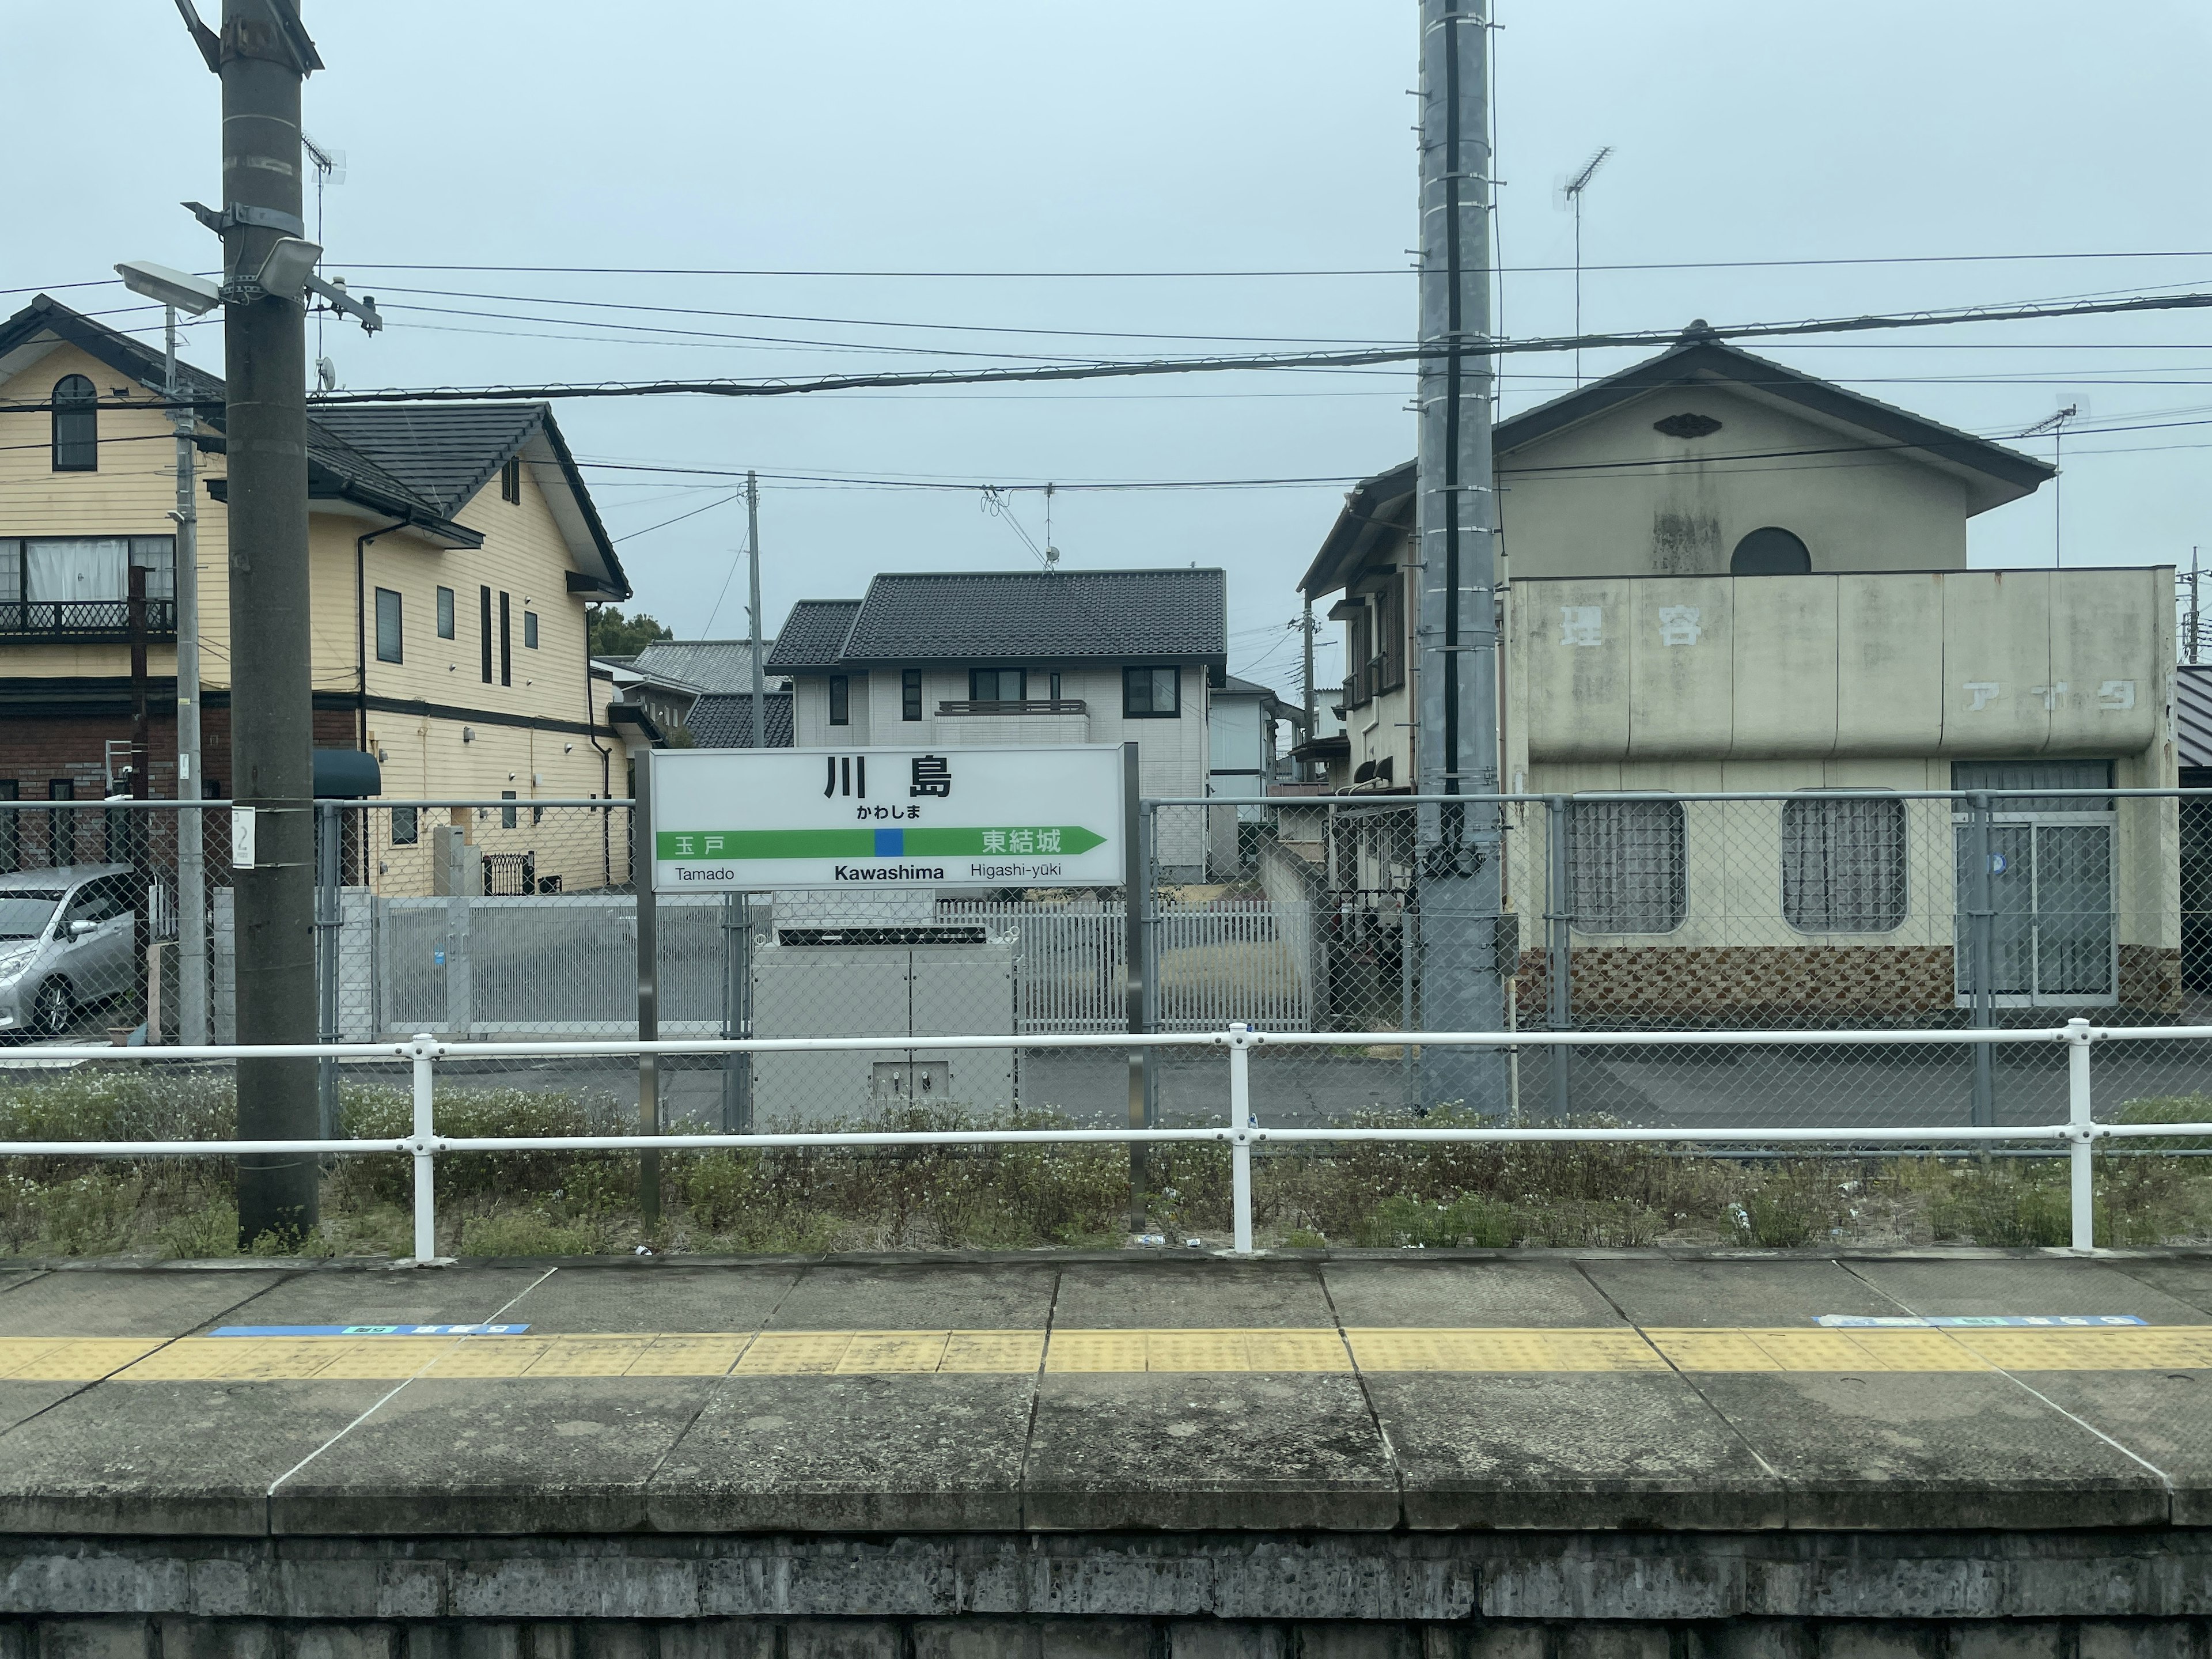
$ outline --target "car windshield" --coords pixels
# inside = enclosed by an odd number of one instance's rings
[[[18,892],[0,894],[0,940],[36,938],[43,932],[62,896],[59,892],[42,891]]]

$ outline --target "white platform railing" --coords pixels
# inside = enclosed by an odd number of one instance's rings
[[[413,1121],[402,1139],[0,1141],[0,1158],[134,1158],[309,1153],[319,1156],[404,1155],[413,1158],[415,1263],[437,1263],[434,1160],[441,1154],[520,1151],[621,1151],[1053,1144],[1224,1142],[1232,1149],[1233,1254],[1253,1253],[1251,1150],[1258,1143],[1586,1143],[1658,1145],[1904,1146],[2059,1142],[2070,1154],[2071,1250],[2094,1250],[2093,1152],[2099,1140],[2212,1137],[2212,1122],[2101,1123],[2094,1117],[2090,1052],[2099,1042],[2212,1039],[2212,1026],[2099,1027],[2078,1018],[2057,1029],[1669,1032],[1259,1032],[1238,1022],[1218,1032],[1024,1036],[1016,1047],[1062,1049],[1221,1048],[1228,1054],[1226,1121],[1185,1129],[1129,1127],[472,1137],[440,1135],[434,1126],[434,1088],[437,1062],[687,1054],[1005,1049],[1008,1036],[448,1042],[422,1034],[404,1043],[39,1048],[40,1063],[84,1061],[155,1064],[283,1057],[411,1064]],[[2064,1044],[2069,1061],[2069,1112],[2065,1121],[2042,1125],[1745,1128],[1597,1127],[1567,1124],[1292,1128],[1261,1126],[1252,1102],[1250,1058],[1254,1049],[1386,1044],[1462,1048],[2018,1045]]]

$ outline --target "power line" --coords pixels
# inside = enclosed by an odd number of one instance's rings
[[[618,311],[632,313],[662,314],[854,326],[1001,334],[1157,340],[1220,340],[1251,343],[1323,344],[1382,344],[1372,338],[1320,337],[1115,331],[956,323],[772,313],[530,295],[397,287],[382,291],[427,296]],[[426,307],[386,306],[386,309],[432,309]],[[518,320],[568,321],[563,319],[529,319]],[[591,319],[574,319],[580,325]]]
[[[1188,280],[1401,276],[1416,274],[1413,265],[1352,268],[1130,270],[841,270],[796,268],[605,267],[483,264],[402,264],[352,261],[349,270],[516,274],[922,280]],[[1584,270],[1637,271],[2122,260],[2212,258],[2212,250],[2109,250],[2030,252],[1628,262],[1582,266]],[[1507,275],[1571,272],[1572,265],[1534,264],[1497,267]]]
[[[1390,364],[1417,361],[1425,354],[1419,346],[1340,352],[1272,354],[1112,362],[1059,363],[1022,368],[875,374],[761,381],[680,380],[600,383],[595,386],[448,387],[326,393],[311,400],[311,406],[510,398],[540,399],[693,394],[732,397],[777,396],[851,389],[1121,378],[1162,374]],[[2212,307],[2212,293],[2190,293],[2005,307],[1972,307],[1770,324],[1705,327],[1698,337],[1716,341],[2001,321],[2031,320]],[[1651,330],[1525,340],[1482,340],[1473,348],[1490,355],[1565,351],[1583,347],[1672,345],[1684,339],[1677,330]]]

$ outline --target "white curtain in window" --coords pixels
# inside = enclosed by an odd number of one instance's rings
[[[1574,928],[1583,933],[1637,933],[1671,932],[1683,921],[1686,898],[1686,817],[1680,803],[1663,800],[1576,801],[1571,805],[1568,821],[1571,912]]]
[[[1784,917],[1791,926],[1808,932],[1882,932],[1895,928],[1904,921],[1907,908],[1905,811],[1902,800],[1880,796],[1832,796],[1796,799],[1784,803],[1782,823],[1782,872]]]
[[[33,601],[118,601],[127,598],[129,540],[124,538],[39,538],[24,543],[25,598]]]

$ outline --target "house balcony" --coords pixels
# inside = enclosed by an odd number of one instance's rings
[[[936,704],[939,733],[945,740],[979,745],[1033,745],[1089,742],[1091,738],[1086,700],[1078,698],[1009,700],[944,700]]]
[[[125,599],[100,600],[0,600],[0,642],[128,642],[131,637],[130,602]],[[177,629],[177,606],[173,599],[147,599],[144,604],[148,640],[173,641]]]
[[[937,713],[941,716],[1036,716],[1070,715],[1087,717],[1087,702],[1082,699],[1032,699],[1025,700],[940,700]]]

